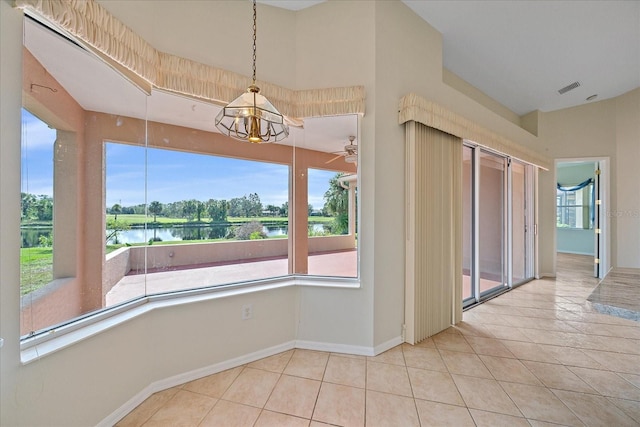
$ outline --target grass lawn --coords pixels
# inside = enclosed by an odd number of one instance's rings
[[[21,295],[25,295],[39,289],[53,280],[53,255],[51,247],[34,247],[30,248],[21,248],[20,257],[20,281]],[[228,217],[228,223],[235,224],[256,221],[277,225],[277,223],[287,223],[288,217],[261,217],[257,218],[235,217]],[[130,224],[142,224],[153,221],[153,217],[134,214],[119,214],[117,219],[125,221]],[[218,239],[154,242],[153,245],[200,243],[222,241],[228,241],[228,239],[222,238]],[[188,224],[187,220],[183,218],[169,218],[158,216],[157,223],[166,225],[171,224]],[[311,216],[308,223],[329,223],[334,219],[331,217]],[[127,245],[107,245],[106,254]],[[287,238],[287,235],[277,235],[269,238]],[[140,243],[129,246],[143,246],[148,243]],[[108,214],[106,220],[113,219],[114,215]],[[208,223],[208,218],[203,218],[203,222]]]
[[[53,280],[53,276],[52,272],[53,268],[53,249],[50,247],[34,247],[32,248],[21,248],[20,255],[20,281],[21,295],[25,295],[42,287]]]

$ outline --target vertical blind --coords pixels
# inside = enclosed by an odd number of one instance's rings
[[[405,320],[407,342],[414,344],[439,332],[460,321],[462,315],[462,139],[414,121],[407,121],[406,125],[406,199],[407,203]]]

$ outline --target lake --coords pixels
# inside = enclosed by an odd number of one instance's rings
[[[134,228],[127,230],[118,232],[117,239],[119,243],[123,244],[127,243],[130,244],[147,242],[151,239],[155,239],[163,241],[202,240],[224,238],[232,227],[224,225],[213,225],[205,224],[198,226],[188,226],[144,229],[142,228]],[[36,228],[25,228],[21,229],[22,241],[22,247],[38,247],[40,236],[50,237],[52,232],[50,227]],[[282,226],[264,226],[263,230],[269,237],[286,236],[288,232],[288,225]],[[318,233],[325,231],[325,225],[321,224],[310,224],[309,227],[313,232]],[[115,243],[113,238],[106,243],[111,244]],[[106,232],[110,233],[111,229]]]

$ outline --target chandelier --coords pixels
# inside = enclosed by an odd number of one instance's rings
[[[216,117],[215,124],[221,133],[238,140],[254,143],[262,143],[275,142],[286,138],[290,132],[284,121],[283,115],[260,93],[260,89],[256,84],[256,0],[253,0],[253,69],[252,84],[248,87],[247,91],[225,106]]]

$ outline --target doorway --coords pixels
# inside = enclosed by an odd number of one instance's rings
[[[463,306],[467,307],[533,279],[533,193],[533,166],[475,145],[466,141],[463,150]]]
[[[591,260],[593,276],[599,278],[604,278],[609,269],[609,219],[607,215],[609,179],[608,158],[582,158],[578,159],[556,159],[556,179],[557,183],[556,200],[556,263],[559,268],[563,258],[559,254],[588,256]]]

